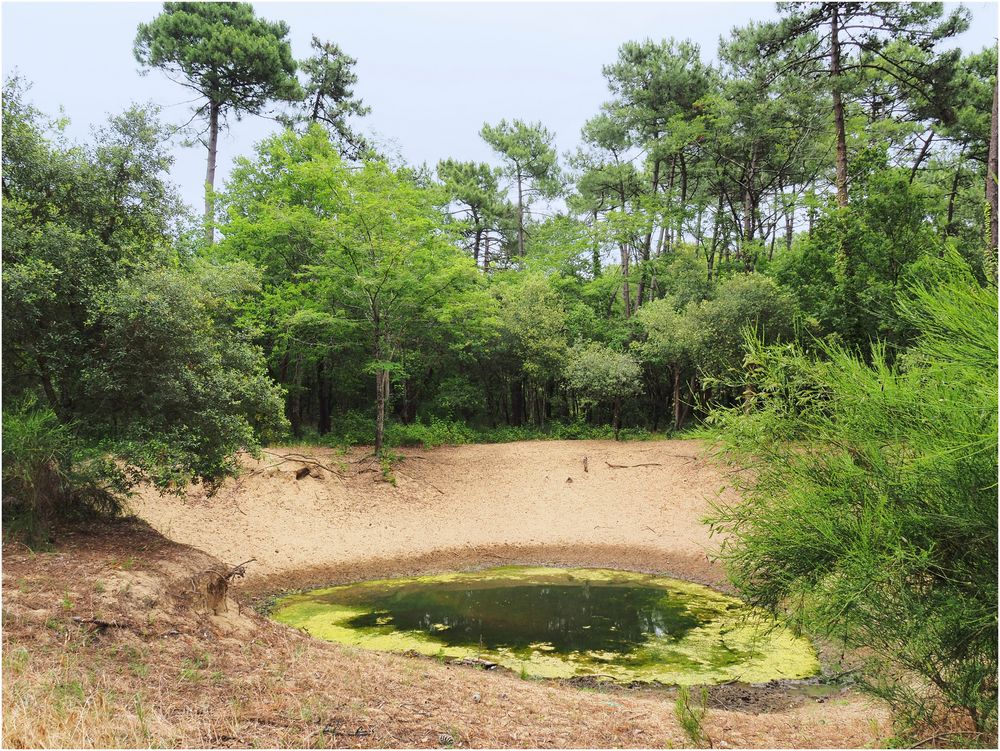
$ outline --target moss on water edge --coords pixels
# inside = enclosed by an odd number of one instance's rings
[[[735,681],[750,683],[811,677],[819,672],[819,662],[808,640],[775,623],[768,615],[707,587],[654,575],[603,569],[528,567],[511,566],[486,570],[370,581],[303,592],[279,598],[271,614],[276,621],[302,629],[317,638],[377,651],[411,652],[448,659],[485,659],[532,678],[598,677],[624,683],[647,682],[682,685],[713,684]],[[614,597],[640,590],[644,602],[668,629],[656,628],[626,649],[558,648],[545,639],[523,644],[503,639],[464,643],[456,635],[455,599],[473,595],[490,599],[507,595],[501,589],[520,595],[534,587],[545,587],[544,603],[573,590]],[[395,628],[401,602],[423,604],[419,628]],[[486,615],[503,621],[504,628],[516,628],[519,613],[516,597],[497,614],[493,610]],[[594,613],[595,623],[607,621],[604,613]],[[617,626],[605,626],[612,637]],[[448,622],[435,623],[435,613]],[[665,611],[674,620],[663,621]]]

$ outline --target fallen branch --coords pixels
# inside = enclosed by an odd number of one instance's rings
[[[131,625],[114,621],[108,621],[96,618],[84,618],[77,616],[73,616],[72,621],[80,625],[91,625],[95,627],[95,630],[102,631],[108,628],[116,628],[129,630],[135,628]]]
[[[245,568],[247,564],[257,561],[255,557],[246,561],[231,568],[227,573],[222,575],[222,576],[227,582],[236,577],[244,578],[246,573]]]
[[[612,464],[606,461],[604,462],[608,467],[612,469],[629,468],[644,467],[655,466],[663,466],[659,463],[642,463],[631,465],[626,465]]]
[[[442,490],[432,483],[416,478],[411,475],[405,473],[400,470],[396,469],[395,473],[412,480],[416,482],[422,482],[435,490],[440,494],[444,495],[445,494]]]
[[[262,449],[261,452],[283,460],[265,468],[254,470],[251,475],[259,473],[290,461],[298,462],[315,466],[327,471],[339,478],[343,479],[343,474],[336,470],[320,462],[313,457],[309,457],[301,454],[293,453],[284,455]]]
[[[920,748],[925,744],[955,736],[962,736],[972,738],[986,737],[984,733],[972,731],[949,731],[936,734],[923,739],[908,748]]]

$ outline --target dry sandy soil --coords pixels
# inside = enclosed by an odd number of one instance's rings
[[[692,743],[677,724],[673,691],[521,680],[513,674],[321,643],[262,618],[243,604],[284,589],[386,575],[523,563],[610,566],[664,573],[724,588],[722,571],[710,558],[716,544],[700,521],[727,482],[724,473],[704,460],[696,441],[669,441],[652,443],[548,442],[410,450],[394,469],[395,487],[360,451],[346,457],[315,449],[274,449],[260,461],[247,460],[247,473],[209,498],[200,487],[178,498],[145,491],[133,506],[140,518],[63,534],[55,551],[41,554],[9,545],[4,551],[4,746],[148,746],[685,747]],[[725,686],[712,690],[702,727],[714,747],[855,747],[877,745],[890,733],[886,711],[851,692],[816,700],[782,687]],[[234,581],[226,611],[215,615],[206,610],[192,578],[252,558],[245,580]]]
[[[248,570],[248,585],[256,590],[338,581],[362,575],[525,562],[606,565],[655,571],[718,586],[724,583],[722,568],[708,561],[717,544],[701,521],[726,483],[724,475],[700,456],[700,445],[689,440],[624,444],[611,441],[543,441],[403,450],[404,460],[394,466],[395,486],[383,480],[381,469],[359,452],[347,457],[326,449],[272,450],[260,462],[248,461],[250,474],[224,485],[212,498],[199,488],[178,499],[146,490],[134,504],[135,512],[166,536],[230,561],[258,559]],[[317,463],[283,460],[290,456],[311,457]],[[314,473],[296,481],[296,472],[308,467]],[[723,501],[736,498],[723,490]]]

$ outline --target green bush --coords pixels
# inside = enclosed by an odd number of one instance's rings
[[[895,365],[888,364],[885,346],[874,346],[869,365],[855,353],[830,346],[817,360],[792,347],[764,347],[750,341],[754,395],[749,404],[712,414],[726,456],[753,471],[734,475],[744,490],[743,503],[719,507],[711,521],[714,530],[727,535],[721,551],[733,583],[750,602],[780,611],[802,628],[862,649],[866,662],[862,683],[875,694],[888,700],[908,727],[937,722],[950,710],[965,713],[978,731],[996,735],[997,719],[997,291],[980,287],[953,263],[949,273],[931,287],[918,287],[899,304],[899,315],[922,332],[915,346]]]
[[[475,428],[460,420],[447,420],[433,417],[428,421],[419,421],[409,424],[386,422],[386,447],[407,447],[418,446],[428,448],[445,445],[486,444],[538,440],[611,440],[616,437],[612,424],[590,425],[580,420],[569,423],[551,423],[542,429],[536,426],[499,426],[495,428]],[[372,445],[374,436],[370,418],[358,412],[349,412],[333,420],[333,427],[330,433],[322,437],[315,434],[305,434],[302,440],[306,443],[336,446]],[[623,428],[618,436],[622,440],[653,440],[660,437],[644,428]]]
[[[14,407],[3,411],[3,502],[5,533],[23,536],[28,541],[34,541],[46,535],[52,523],[59,519],[89,513],[118,514],[122,509],[129,483],[125,472],[99,452],[83,445],[74,433],[71,425],[61,423],[51,408],[39,406],[34,399],[25,399]]]
[[[394,423],[387,425],[386,436],[386,443],[390,446],[420,446],[428,448],[443,445],[458,445],[475,442],[476,436],[475,432],[461,421],[449,421],[432,418],[429,423],[415,422],[410,424]]]

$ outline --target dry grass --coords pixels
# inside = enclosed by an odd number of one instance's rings
[[[673,695],[662,691],[572,687],[566,684],[520,680],[513,674],[445,664],[433,660],[367,652],[316,642],[240,608],[231,600],[229,613],[214,617],[198,612],[186,587],[191,575],[219,563],[197,550],[169,542],[141,523],[128,520],[76,532],[49,554],[9,549],[4,552],[3,741],[5,747],[440,747],[684,747],[688,741],[675,719]],[[782,711],[759,714],[710,709],[702,725],[715,746],[861,746],[876,743],[885,731],[886,716],[855,697],[818,704],[803,700]],[[101,628],[73,617],[116,624]]]

